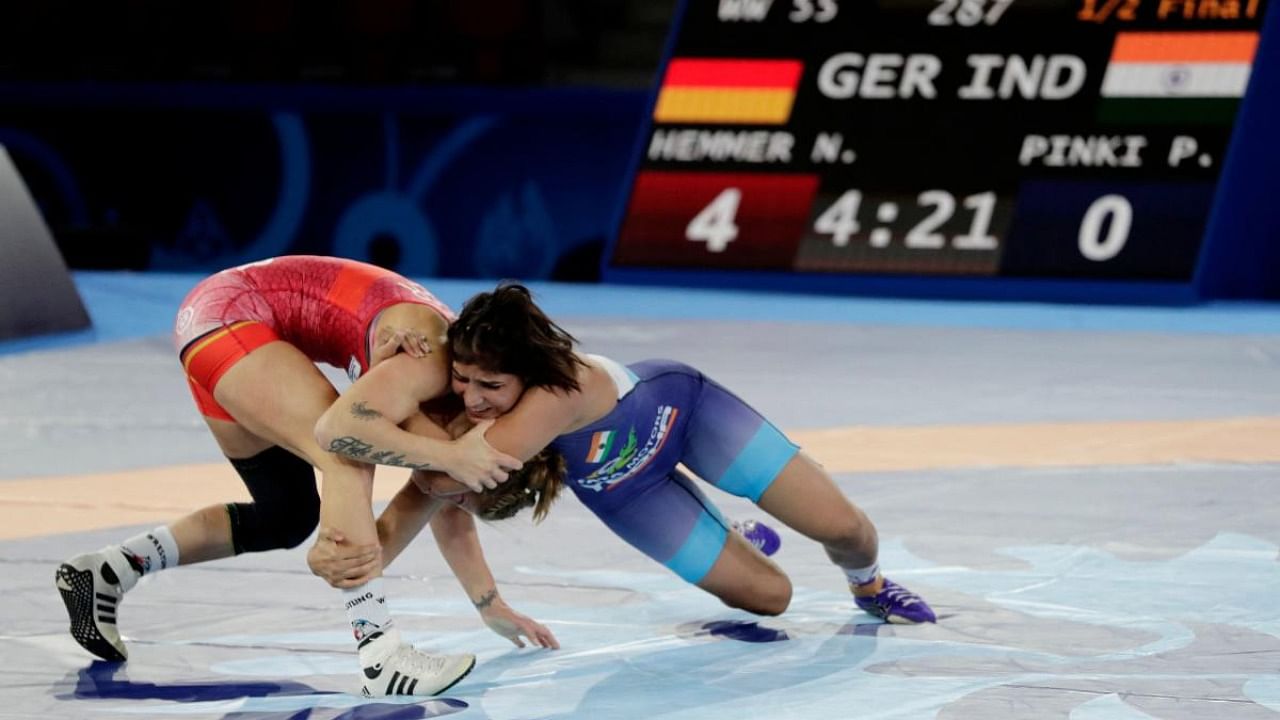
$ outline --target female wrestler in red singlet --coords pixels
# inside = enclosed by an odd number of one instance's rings
[[[480,429],[451,443],[446,432],[422,420],[413,429],[427,433],[410,454],[391,454],[362,438],[349,436],[332,440],[345,448],[347,459],[318,445],[313,432],[317,421],[339,394],[316,366],[317,361],[347,370],[353,381],[384,357],[391,377],[416,385],[421,397],[441,397],[449,392],[449,356],[444,341],[453,312],[421,286],[387,270],[354,261],[322,257],[294,256],[270,259],[222,271],[200,282],[184,300],[175,323],[174,340],[196,402],[216,441],[247,486],[254,502],[211,506],[99,552],[78,556],[60,566],[56,579],[71,618],[72,636],[89,651],[107,660],[125,660],[127,653],[116,626],[116,609],[122,596],[146,572],[249,552],[295,547],[312,534],[319,520],[369,544],[378,542],[371,505],[373,462],[447,472],[476,491],[493,486],[521,463],[488,447]],[[364,671],[365,694],[436,694],[463,677],[475,663],[472,655],[427,655],[402,642],[386,609],[380,576],[343,591]],[[516,623],[536,644],[546,644],[547,630],[520,615]],[[322,472],[321,494],[316,494],[314,468]]]

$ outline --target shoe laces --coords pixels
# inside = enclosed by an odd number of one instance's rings
[[[441,674],[447,661],[447,656],[424,653],[406,644],[399,647],[392,657],[395,668],[403,674],[422,677]]]
[[[921,599],[911,591],[899,585],[886,583],[880,594],[887,601],[906,606],[912,605],[921,602]]]

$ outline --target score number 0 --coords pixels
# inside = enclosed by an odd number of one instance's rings
[[[1131,203],[1121,194],[1107,194],[1095,200],[1085,212],[1077,236],[1078,248],[1082,256],[1091,261],[1102,262],[1115,257],[1125,246],[1132,224],[1133,212]],[[686,240],[706,243],[708,252],[723,253],[739,233],[736,218],[742,195],[740,188],[729,187],[723,190],[687,224],[685,232]],[[918,194],[917,203],[933,210],[908,230],[904,238],[904,247],[916,249],[942,249],[946,243],[945,236],[934,231],[952,217],[956,207],[955,195],[943,190],[928,190]],[[814,220],[813,231],[830,237],[835,247],[845,247],[861,227],[857,218],[862,200],[861,191],[847,190]],[[989,232],[996,201],[995,192],[985,192],[965,196],[962,200],[963,207],[974,211],[968,233],[952,237],[952,246],[959,250],[994,250],[998,248],[998,239]],[[873,230],[869,237],[870,246],[877,248],[887,247],[892,234]],[[1103,236],[1103,223],[1109,220],[1110,224]]]
[[[1133,214],[1132,204],[1123,195],[1109,194],[1100,197],[1091,204],[1084,214],[1077,237],[1079,251],[1087,259],[1097,262],[1107,261],[1116,256],[1123,248],[1127,241],[1132,224]],[[1110,222],[1104,238],[1102,234],[1102,224],[1109,218]]]

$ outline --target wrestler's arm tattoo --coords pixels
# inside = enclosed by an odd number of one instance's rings
[[[496,588],[494,588],[483,594],[479,600],[473,602],[474,606],[479,610],[483,610],[489,607],[496,599],[498,595]]]
[[[327,450],[344,456],[372,463],[421,470],[432,469],[430,463],[413,463],[405,461],[405,456],[388,450],[379,450],[370,444],[351,436],[344,436],[331,441]]]
[[[381,413],[375,409],[369,408],[364,401],[356,402],[351,405],[351,413],[353,417],[362,420],[373,420],[383,417]]]

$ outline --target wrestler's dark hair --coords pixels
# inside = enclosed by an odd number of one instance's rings
[[[456,320],[449,326],[448,337],[454,361],[477,366],[489,372],[512,374],[520,378],[526,387],[542,387],[567,391],[578,391],[577,371],[582,362],[573,351],[575,339],[546,315],[534,302],[529,289],[517,283],[504,282],[491,292],[479,293],[467,302]]]
[[[510,474],[507,480],[496,487],[481,493],[477,503],[477,515],[482,519],[488,521],[504,520],[513,517],[526,507],[533,507],[534,522],[541,522],[547,515],[563,484],[567,465],[560,453],[549,449],[545,449],[524,463],[521,469]]]

